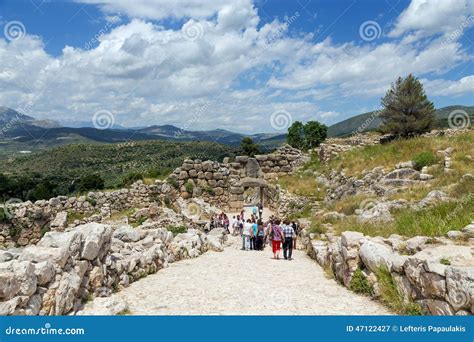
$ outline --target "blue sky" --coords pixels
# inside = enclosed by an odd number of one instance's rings
[[[354,115],[379,108],[380,99],[396,77],[413,73],[424,82],[428,97],[439,107],[455,104],[473,105],[474,76],[474,3],[468,0],[436,1],[417,0],[409,1],[396,0],[362,1],[271,0],[199,1],[195,0],[119,1],[100,0],[56,1],[26,0],[22,1],[0,1],[0,34],[0,104],[20,110],[31,116],[63,122],[92,122],[96,125],[118,124],[128,126],[170,124],[189,129],[221,128],[242,132],[282,132],[293,121],[319,120],[329,125]]]

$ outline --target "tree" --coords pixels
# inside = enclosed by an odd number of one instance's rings
[[[260,153],[260,148],[258,144],[254,143],[253,139],[249,137],[244,137],[241,142],[240,147],[241,150],[243,154],[249,156],[254,157],[255,155]]]
[[[387,92],[380,102],[383,107],[381,115],[383,131],[389,133],[404,137],[421,134],[430,130],[434,121],[434,113],[435,111],[433,103],[429,101],[421,83],[417,78],[411,74],[403,80],[400,76]]]
[[[305,125],[298,121],[296,121],[288,128],[287,140],[288,144],[295,148],[302,149],[311,149],[317,147],[322,142],[326,139],[327,133],[327,126],[316,121],[308,121]]]
[[[294,148],[303,149],[305,144],[304,143],[304,125],[299,121],[295,121],[288,129],[287,140],[288,144]]]
[[[77,191],[82,192],[90,190],[99,190],[104,188],[104,181],[102,177],[100,175],[96,174],[90,174],[84,176],[80,178],[77,184],[76,189]]]
[[[327,138],[327,126],[316,121],[308,121],[304,126],[304,145],[306,149],[311,149],[316,147]]]

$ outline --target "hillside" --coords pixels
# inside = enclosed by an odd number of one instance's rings
[[[365,131],[377,129],[380,126],[381,122],[380,118],[373,114],[376,112],[370,112],[361,114],[342,121],[333,125],[328,128],[328,137],[341,137],[349,135],[357,131],[361,127],[365,127]],[[450,113],[455,110],[462,110],[467,112],[470,116],[472,121],[474,122],[474,106],[466,106],[457,105],[453,106],[449,106],[437,109],[435,114],[437,121],[435,126],[438,128],[445,128],[449,126],[447,120]]]
[[[98,175],[104,179],[106,188],[119,186],[131,176],[137,177],[137,173],[144,177],[159,177],[164,175],[181,164],[184,158],[217,160],[222,161],[223,156],[234,155],[234,149],[224,145],[208,142],[182,142],[160,141],[149,141],[120,144],[74,144],[62,146],[20,157],[10,159],[0,164],[0,177],[2,173],[14,182],[10,187],[10,192],[1,190],[0,196],[5,197],[31,198],[44,197],[51,194],[55,195],[66,194],[74,190],[73,184],[82,177],[93,174]],[[28,192],[37,191],[40,186],[42,192],[30,196]],[[47,191],[42,190],[47,187]]]

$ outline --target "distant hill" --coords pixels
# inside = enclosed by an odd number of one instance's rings
[[[90,143],[118,143],[132,141],[159,140],[174,141],[204,141],[220,143],[234,147],[239,145],[241,140],[246,135],[221,129],[198,131],[184,130],[171,125],[155,125],[147,127],[127,128],[117,125],[110,129],[103,130],[92,127],[92,123],[82,122],[76,122],[62,125],[50,120],[38,120],[6,107],[0,107],[0,126],[8,127],[0,133],[0,159],[11,156],[20,152],[36,151],[69,144]],[[261,133],[250,136],[265,149],[273,149],[285,142],[285,135],[269,133]]]
[[[380,127],[381,119],[377,116],[373,114],[376,112],[370,112],[361,114],[342,121],[333,125],[328,128],[328,137],[341,137],[349,135],[357,131],[360,127],[364,127],[363,131],[367,131],[374,130]],[[436,110],[436,127],[443,128],[448,127],[448,123],[447,120],[450,113],[455,110],[461,110],[466,111],[474,120],[474,106],[466,106],[457,105],[440,108]]]

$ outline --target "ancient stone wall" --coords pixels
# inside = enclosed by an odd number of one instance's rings
[[[171,182],[179,189],[181,198],[201,197],[208,202],[230,210],[240,210],[243,206],[245,186],[241,180],[249,179],[255,182],[248,187],[265,187],[266,199],[271,199],[272,190],[268,189],[268,184],[264,181],[290,174],[299,166],[307,162],[307,157],[300,151],[289,146],[285,145],[271,154],[263,155],[257,155],[253,158],[246,156],[237,156],[233,162],[225,157],[222,163],[188,159],[183,162],[182,167],[176,168],[170,177]]]
[[[394,235],[386,239],[380,237],[372,238],[357,232],[346,231],[339,236],[328,236],[326,240],[312,240],[307,232],[303,231],[302,240],[309,255],[319,263],[322,267],[331,271],[339,282],[346,287],[350,287],[352,278],[356,270],[361,270],[368,283],[373,287],[373,296],[377,298],[381,295],[379,281],[377,274],[383,269],[389,272],[404,304],[417,303],[426,314],[441,315],[472,315],[474,311],[474,260],[470,246],[457,245],[452,241],[435,242],[426,237],[416,237],[406,240],[399,236]],[[459,233],[467,238],[472,237],[474,232],[474,223],[452,237],[459,240]]]
[[[172,233],[162,228],[156,228],[156,224],[148,224],[135,228],[125,225],[115,229],[111,226],[97,223],[91,223],[76,227],[64,232],[49,232],[35,245],[31,245],[23,249],[0,250],[0,315],[63,315],[80,310],[86,302],[97,296],[104,297],[139,279],[156,272],[171,262],[186,258],[196,257],[224,241],[226,236],[220,231],[208,236],[194,229],[174,237]]]

